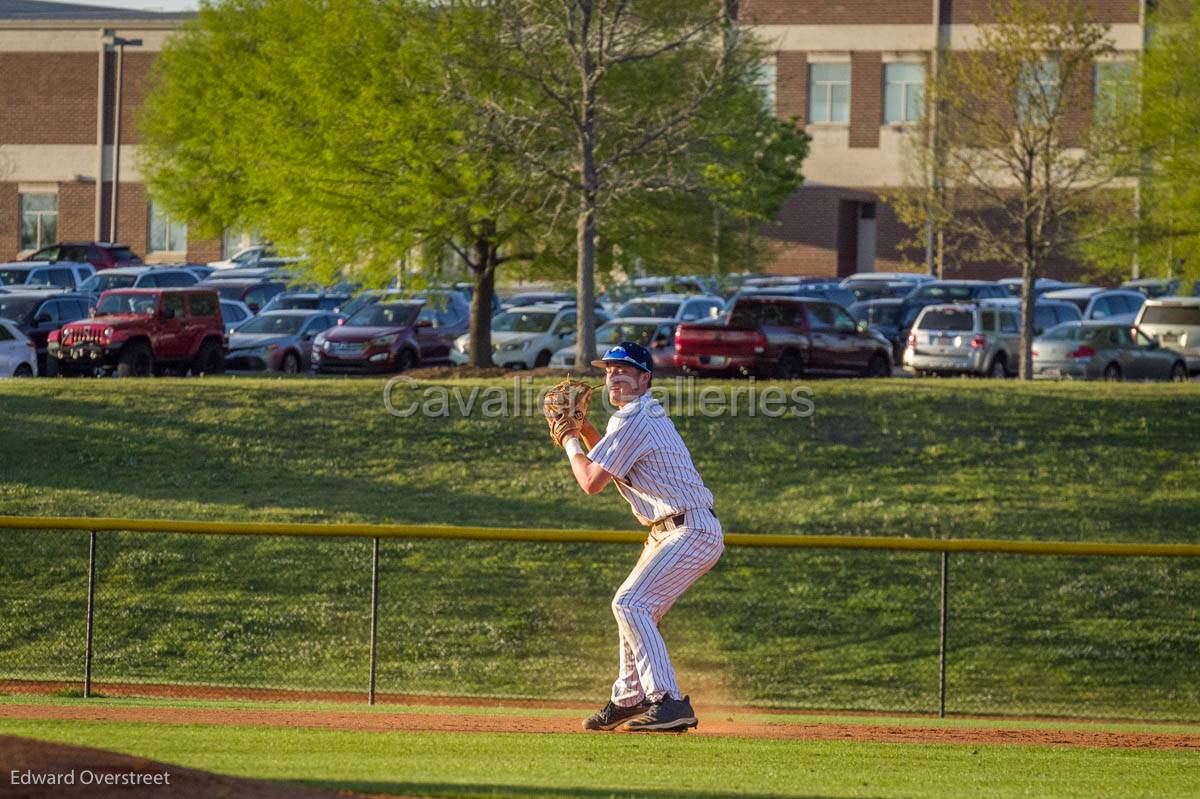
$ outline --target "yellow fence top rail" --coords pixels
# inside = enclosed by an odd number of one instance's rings
[[[531,542],[638,544],[645,540],[645,533],[627,531],[473,527],[435,525],[370,524],[266,523],[91,517],[50,517],[0,516],[0,530],[63,530],[234,535],[447,539]],[[1200,557],[1200,544],[1141,544],[979,539],[943,539],[818,535],[761,535],[732,533],[725,536],[726,545],[735,547],[850,549],[931,552],[985,552],[1007,554],[1082,556],[1169,557]]]

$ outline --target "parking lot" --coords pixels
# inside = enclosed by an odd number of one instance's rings
[[[472,284],[460,282],[413,288],[364,289],[352,284],[314,285],[294,260],[260,255],[250,267],[235,259],[206,265],[120,264],[101,269],[85,263],[28,260],[0,265],[0,375],[21,377],[146,376],[221,373],[389,375],[430,367],[466,367],[472,364],[470,328]],[[1004,380],[1020,374],[1022,308],[1019,281],[936,280],[920,273],[870,273],[844,278],[756,275],[640,278],[606,288],[593,308],[598,356],[620,341],[634,341],[650,349],[658,373],[738,378],[969,376]],[[1117,288],[1039,280],[1034,288],[1032,377],[1042,379],[1186,381],[1200,376],[1200,299],[1178,293],[1196,289],[1174,281],[1134,281]],[[493,300],[490,317],[491,365],[500,369],[578,371],[574,344],[580,313],[569,290],[503,290]]]

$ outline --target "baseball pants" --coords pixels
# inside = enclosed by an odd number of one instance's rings
[[[722,528],[716,517],[706,510],[687,511],[685,526],[649,535],[637,564],[615,595],[612,605],[620,636],[619,674],[612,687],[612,701],[619,706],[633,706],[645,698],[655,702],[666,693],[677,700],[682,698],[668,653],[657,624],[680,596],[718,561],[724,549]]]

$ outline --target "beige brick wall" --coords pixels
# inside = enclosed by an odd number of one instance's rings
[[[19,247],[19,199],[18,187],[16,183],[0,183],[0,260],[12,260],[17,254]]]
[[[94,144],[96,139],[97,85],[98,55],[94,53],[42,53],[9,52],[0,54],[0,144]]]
[[[883,89],[882,54],[877,52],[853,52],[851,58],[850,116],[849,148],[878,148],[880,141],[880,128],[882,124],[882,97]]]
[[[60,240],[92,241],[94,234],[95,199],[95,183],[74,182],[59,184],[58,201],[59,220],[58,225],[58,235]]]
[[[128,183],[122,182],[119,187],[117,223],[117,242],[130,246],[139,255],[145,257],[148,249],[149,210],[145,189],[142,183]],[[103,236],[106,240],[109,236],[108,217],[109,212],[106,207],[105,224],[103,228]],[[105,182],[105,197],[109,199],[112,187],[111,182]]]
[[[802,125],[807,121],[807,97],[808,81],[807,56],[805,52],[781,51],[776,54],[776,104],[777,114],[782,118],[797,117]]]

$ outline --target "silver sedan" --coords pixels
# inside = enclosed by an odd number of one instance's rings
[[[293,374],[310,370],[313,339],[320,333],[341,324],[344,319],[342,315],[331,311],[311,310],[282,310],[265,312],[241,324],[228,338],[228,348],[225,365],[228,370],[268,370]]]
[[[1102,321],[1067,322],[1053,328],[1034,342],[1032,356],[1032,377],[1048,379],[1072,378],[1077,379],[1187,381],[1188,371],[1183,355],[1175,350],[1163,347],[1140,330],[1127,324]]]

